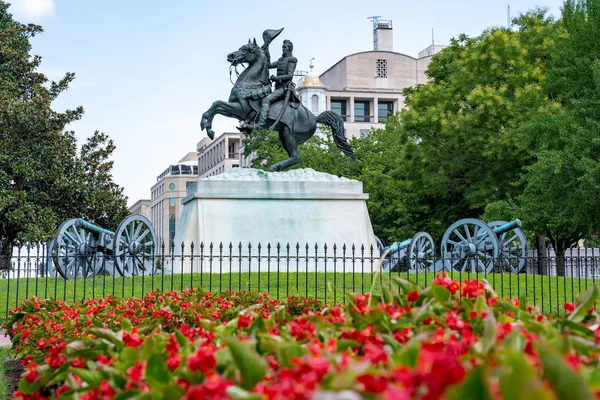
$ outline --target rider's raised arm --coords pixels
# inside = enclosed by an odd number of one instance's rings
[[[277,67],[277,63],[271,63],[270,51],[269,50],[268,45],[263,45],[262,48],[265,55],[267,59],[267,62],[269,66],[269,68],[275,68]]]
[[[285,75],[282,75],[278,76],[281,82],[287,82],[292,80],[296,67],[297,63],[297,59],[294,57],[290,57],[292,58],[288,59],[287,66],[287,70]]]

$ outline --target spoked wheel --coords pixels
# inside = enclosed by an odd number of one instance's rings
[[[502,272],[503,271],[509,271],[512,273],[519,273],[525,266],[527,258],[527,240],[523,232],[520,228],[515,228],[514,230],[501,234],[497,236],[501,251],[501,255],[498,264]],[[507,221],[493,221],[488,224],[492,229],[507,224]]]
[[[72,219],[62,223],[53,242],[52,257],[56,271],[65,279],[72,279],[79,276],[86,277],[94,273],[94,263],[93,250],[90,245],[91,233],[81,228],[77,228],[76,223],[77,219]]]
[[[408,256],[409,266],[411,270],[423,271],[424,270],[432,270],[435,260],[435,255],[434,242],[431,236],[425,232],[418,232],[413,238],[408,251]]]
[[[442,240],[441,255],[444,260],[444,265],[448,264],[452,270],[467,272],[482,272],[489,273],[493,270],[495,261],[497,261],[500,252],[500,248],[495,234],[491,228],[481,220],[470,218],[459,220],[450,226],[445,233]]]
[[[148,219],[140,215],[131,215],[123,220],[118,227],[114,237],[113,248],[116,267],[121,276],[141,275],[142,273],[149,274],[154,273],[154,250],[156,243],[156,239],[153,227]]]

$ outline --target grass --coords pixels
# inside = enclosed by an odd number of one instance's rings
[[[161,291],[176,290],[192,287],[201,288],[207,291],[219,292],[229,289],[237,290],[242,289],[265,292],[279,298],[295,295],[313,297],[329,303],[340,303],[345,301],[345,292],[369,292],[375,274],[358,272],[354,273],[291,272],[231,273],[215,274],[203,273],[147,276],[129,277],[124,278],[104,276],[85,279],[67,280],[59,278],[0,279],[0,318],[6,317],[8,309],[16,306],[23,300],[33,296],[74,301],[99,297],[105,297],[112,294],[116,297],[140,297],[154,289]],[[557,314],[562,312],[562,303],[573,302],[578,294],[593,285],[595,281],[590,278],[569,278],[519,274],[481,274],[451,273],[451,277],[460,281],[467,279],[487,279],[500,296],[514,298],[525,294],[531,304],[540,306],[543,312],[549,314]],[[415,274],[401,273],[384,273],[378,276],[381,282],[386,282],[390,276],[400,276],[411,280],[421,285],[428,285],[434,277],[432,272]],[[378,284],[374,293],[378,293]]]
[[[9,346],[0,347],[0,398],[5,399],[9,397],[7,380],[5,379],[6,367],[6,363],[11,354],[10,352],[11,350]]]

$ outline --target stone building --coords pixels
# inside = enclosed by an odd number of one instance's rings
[[[165,245],[165,253],[168,253],[169,249],[173,243],[176,228],[182,208],[181,201],[186,196],[186,187],[190,184],[196,182],[198,177],[197,152],[190,152],[176,164],[171,165],[158,175],[156,183],[151,187],[151,209],[150,218],[156,233],[159,246]]]
[[[147,199],[142,199],[137,201],[130,207],[128,209],[131,214],[137,214],[141,215],[145,217],[150,221],[152,221],[151,206],[151,200]]]
[[[198,170],[200,178],[212,176],[222,173],[226,170],[240,166],[241,157],[240,153],[241,139],[239,133],[227,132],[222,134],[213,140],[206,137],[197,144]]]
[[[373,50],[355,53],[344,57],[318,77],[313,73],[309,72],[297,90],[304,105],[313,111],[331,110],[341,115],[345,122],[347,137],[363,136],[369,133],[372,127],[381,128],[388,116],[396,113],[405,105],[401,90],[428,81],[425,72],[433,55],[446,47],[432,44],[418,54],[417,58],[393,51],[393,30],[392,21],[375,20],[373,28]]]

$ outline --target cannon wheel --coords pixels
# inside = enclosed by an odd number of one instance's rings
[[[435,261],[435,246],[432,238],[427,232],[418,232],[413,238],[409,247],[408,254],[409,265],[410,269],[420,271],[432,269]]]
[[[78,276],[87,277],[91,272],[93,275],[93,266],[94,260],[91,256],[89,243],[91,233],[81,228],[77,228],[75,223],[78,219],[70,219],[61,224],[54,240],[54,246],[52,250],[52,258],[56,270],[64,279],[72,279]]]
[[[115,234],[113,245],[115,262],[118,272],[123,276],[139,275],[143,272],[148,273],[153,273],[154,256],[154,249],[156,242],[156,236],[152,225],[148,219],[140,215],[131,215],[120,222]]]
[[[441,251],[441,255],[444,260],[444,265],[448,264],[451,269],[464,272],[482,272],[489,273],[493,270],[495,261],[497,260],[500,253],[500,247],[496,236],[492,229],[487,224],[480,220],[471,218],[459,220],[450,226],[445,233],[442,240]]]
[[[499,262],[501,271],[509,270],[512,273],[519,273],[525,266],[527,258],[527,252],[528,242],[523,232],[520,228],[516,228],[513,230],[497,236],[501,251],[501,266]],[[491,221],[488,225],[493,229],[509,222],[506,221]]]

